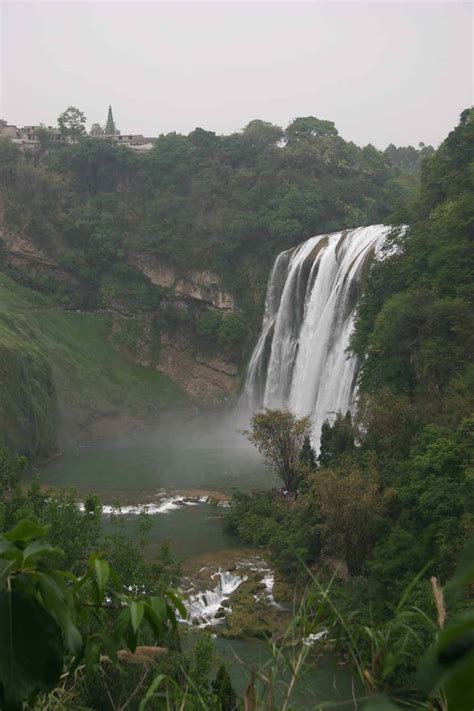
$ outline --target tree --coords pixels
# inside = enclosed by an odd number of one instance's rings
[[[212,155],[216,146],[218,145],[219,139],[213,131],[208,131],[197,126],[193,131],[188,134],[188,138],[194,149],[199,151],[203,157]]]
[[[375,542],[376,527],[384,508],[383,498],[377,479],[376,472],[361,472],[353,468],[345,476],[331,469],[321,470],[314,479],[314,497],[323,521],[319,527],[324,551],[327,556],[338,558],[346,562],[350,573],[356,575],[361,574]]]
[[[104,135],[104,130],[99,123],[92,123],[90,131],[90,135],[93,136]]]
[[[8,138],[0,137],[0,184],[12,184],[15,178],[17,165],[19,164],[21,154],[17,146]]]
[[[53,143],[53,135],[51,131],[47,129],[44,125],[41,125],[35,129],[34,132],[38,139],[42,150],[45,151],[50,148]]]
[[[218,338],[219,344],[225,351],[231,355],[237,355],[241,351],[245,336],[245,325],[240,314],[232,313],[224,316],[219,324],[218,333]]]
[[[86,118],[85,114],[77,108],[73,106],[69,106],[58,118],[58,125],[62,135],[70,137],[74,139],[84,136],[86,132],[85,128]]]
[[[256,151],[260,151],[268,146],[275,145],[283,138],[283,130],[278,126],[258,119],[254,119],[245,127],[242,133],[242,138],[246,144]]]
[[[224,664],[221,664],[218,669],[215,680],[212,683],[212,689],[216,698],[219,711],[236,711],[238,702],[237,695],[234,689],[228,672]]]
[[[300,452],[300,461],[310,469],[316,469],[316,455],[313,447],[312,446],[310,438],[308,434],[304,439],[302,448]]]
[[[338,136],[338,132],[333,122],[316,118],[312,116],[297,118],[290,123],[285,132],[285,138],[288,146],[302,141],[306,141],[309,139],[325,137],[334,137]]]
[[[108,114],[106,123],[105,128],[105,134],[108,135],[115,135],[119,133],[116,127],[113,117],[112,109],[111,105],[109,105]]]
[[[298,417],[288,410],[266,409],[253,415],[251,422],[251,429],[243,432],[263,456],[269,466],[275,470],[283,481],[287,490],[291,492],[296,492],[300,476],[300,454],[305,438],[309,436],[311,428],[311,421],[308,416]]]
[[[347,454],[353,452],[355,447],[355,435],[352,423],[350,412],[347,412],[344,418],[339,412],[333,424],[328,419],[323,423],[321,432],[320,453],[318,458],[321,465],[327,465],[334,459],[343,454]]]

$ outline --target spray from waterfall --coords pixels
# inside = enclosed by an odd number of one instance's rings
[[[263,406],[273,408],[287,407],[300,415],[310,414],[313,420],[314,443],[317,448],[323,422],[351,409],[353,403],[358,371],[357,359],[346,354],[354,324],[354,313],[361,290],[363,278],[371,259],[379,254],[390,228],[382,224],[313,237],[294,249],[283,252],[277,257],[269,279],[262,330],[250,361],[239,408],[251,413]]]

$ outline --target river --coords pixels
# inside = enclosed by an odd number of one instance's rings
[[[234,557],[246,557],[246,564],[255,559],[262,568],[262,578],[270,575],[260,551],[243,550],[242,542],[223,530],[223,518],[226,514],[226,506],[208,502],[208,496],[229,495],[238,490],[276,487],[277,482],[242,435],[235,431],[234,423],[218,415],[188,419],[170,420],[152,432],[138,433],[99,441],[88,446],[72,443],[66,447],[62,456],[40,467],[38,472],[43,484],[75,487],[79,501],[88,493],[98,493],[106,506],[120,502],[131,530],[137,512],[143,504],[148,505],[153,525],[150,532],[151,549],[168,538],[176,555],[181,558],[185,569],[203,568],[202,564],[221,569],[222,561],[235,563]],[[304,690],[296,688],[291,698],[293,709],[312,709],[325,700],[337,704],[337,708],[353,709],[351,676],[330,659],[317,657],[309,667]],[[234,684],[240,693],[246,686],[251,665],[267,663],[271,656],[271,647],[268,643],[252,639],[238,640],[216,636],[215,645],[218,656],[226,661]],[[276,699],[282,694],[289,675],[285,672],[276,683]],[[195,580],[194,595],[200,596],[199,580]],[[214,577],[211,588],[220,581]],[[204,615],[194,621],[201,622],[206,619]],[[188,637],[192,640],[194,634],[192,630]]]

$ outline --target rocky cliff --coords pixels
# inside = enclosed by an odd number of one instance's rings
[[[224,290],[217,275],[210,271],[188,271],[180,275],[173,266],[160,263],[150,264],[140,259],[136,259],[133,264],[154,284],[171,290],[177,299],[194,300],[207,304],[223,311],[234,311],[236,307],[234,298],[231,294]]]
[[[235,362],[215,344],[211,348],[203,346],[198,337],[198,324],[203,315],[213,312],[224,315],[235,313],[236,307],[234,297],[222,287],[218,276],[209,271],[190,271],[180,274],[172,265],[130,258],[130,263],[152,284],[160,288],[162,294],[159,305],[153,312],[144,313],[122,305],[116,297],[111,299],[98,310],[109,315],[111,324],[109,335],[111,344],[133,362],[143,367],[158,370],[175,381],[194,404],[201,406],[217,406],[232,397],[239,385],[238,368]],[[12,233],[4,229],[0,234],[6,265],[26,284],[41,284],[50,279],[69,284],[79,294],[82,287],[78,278],[62,268],[60,255],[39,247],[25,236]]]

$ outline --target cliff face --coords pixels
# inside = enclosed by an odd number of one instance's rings
[[[222,313],[233,313],[236,308],[234,297],[223,288],[217,275],[209,271],[188,271],[180,274],[173,266],[156,262],[152,264],[137,260],[133,263],[153,284],[162,287],[166,294],[161,307],[161,313],[157,317],[157,322],[160,333],[159,346],[153,355],[153,336],[149,334],[147,346],[146,339],[137,355],[137,362],[148,367],[155,367],[178,383],[192,402],[198,405],[217,405],[230,398],[237,390],[239,383],[237,366],[217,350],[217,346],[210,351],[201,349],[194,336],[194,326],[202,315],[210,310]],[[170,313],[174,314],[174,318],[169,318]]]
[[[110,340],[114,348],[136,364],[159,371],[175,381],[194,404],[201,406],[215,406],[228,400],[239,387],[238,367],[226,355],[219,351],[217,344],[203,349],[196,336],[196,328],[200,318],[211,311],[224,316],[236,311],[235,297],[222,287],[218,276],[211,272],[192,270],[180,274],[172,265],[156,262],[152,263],[131,258],[130,263],[145,276],[151,284],[161,287],[163,295],[159,306],[155,312],[146,314],[124,310],[123,306],[113,301],[107,305],[106,312],[111,318]],[[58,282],[73,281],[75,286],[77,279],[63,270],[57,256],[41,249],[25,236],[12,234],[4,230],[0,235],[3,244],[6,263],[28,279],[35,279],[53,276]]]
[[[188,271],[184,274],[178,274],[175,268],[169,265],[157,263],[153,265],[148,264],[140,260],[135,260],[134,265],[154,284],[171,290],[177,298],[190,299],[210,305],[220,310],[232,312],[236,308],[233,296],[222,288],[219,277],[210,271]]]

